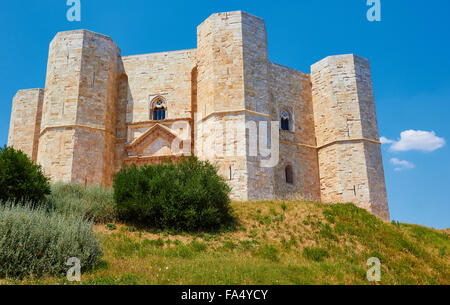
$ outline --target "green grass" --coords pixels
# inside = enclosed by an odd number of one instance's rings
[[[232,203],[237,223],[234,228],[227,227],[217,232],[190,233],[148,230],[114,222],[116,229],[112,230],[104,224],[95,225],[95,229],[102,242],[104,253],[103,261],[98,268],[82,274],[82,284],[160,284],[164,285],[181,284],[241,284],[264,285],[321,284],[373,284],[366,281],[367,259],[378,256],[382,264],[381,284],[450,284],[450,233],[414,225],[382,222],[367,212],[350,204],[340,205],[326,205],[302,202],[273,202],[253,203]],[[37,280],[27,279],[19,282],[35,284],[64,284],[67,280],[59,278],[46,278]],[[16,283],[11,280],[4,280],[3,283]]]

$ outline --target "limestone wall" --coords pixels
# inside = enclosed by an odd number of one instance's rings
[[[39,144],[38,162],[42,165],[45,172],[54,180],[74,181],[84,183],[89,180],[91,184],[99,184],[110,185],[112,180],[114,152],[115,115],[117,94],[116,81],[119,66],[118,61],[121,52],[110,37],[83,30],[58,33],[51,43],[50,47],[41,128],[41,136]]]
[[[30,89],[28,90],[21,90],[16,93],[13,100],[8,141],[8,145],[22,151],[35,161],[37,160],[38,145],[41,121],[44,92],[42,89]]]
[[[252,111],[268,115],[269,113],[269,66],[268,57],[267,34],[264,20],[246,13],[242,13],[241,17],[242,27],[243,64],[244,72],[244,77],[245,105],[246,109]]]
[[[242,25],[242,12],[213,14],[197,28],[197,103],[196,107],[198,116],[195,124],[195,145],[196,155],[202,159],[207,159],[220,166],[222,175],[228,178],[228,183],[233,189],[232,198],[238,200],[248,200],[248,183],[247,164],[245,147],[246,143],[245,130],[246,117],[244,112],[245,108],[243,36]],[[238,127],[236,140],[233,141],[233,146],[240,147],[235,154],[227,157],[216,156],[208,157],[210,151],[205,148],[209,138],[214,138],[221,148],[227,136],[225,129],[219,129],[228,121]],[[218,129],[218,136],[214,133]]]
[[[191,75],[195,65],[195,56],[196,50],[183,50],[179,51],[122,57],[123,69],[123,73],[127,76],[129,88],[127,94],[127,114],[126,119],[127,123],[145,122],[153,120],[150,116],[150,103],[152,99],[158,96],[162,96],[167,102],[167,119],[191,118]]]
[[[192,71],[196,65],[195,55],[197,50],[183,50],[179,51],[167,52],[140,55],[126,56],[120,58],[120,66],[118,86],[118,95],[116,125],[116,131],[115,158],[115,171],[119,170],[121,166],[127,159],[128,155],[125,151],[125,143],[131,142],[144,133],[152,126],[151,107],[152,100],[157,97],[163,97],[167,104],[166,120],[171,121],[163,124],[171,129],[174,122],[178,120],[185,121],[193,117],[192,109]]]
[[[57,34],[50,44],[49,54],[47,68],[46,84],[41,127],[41,132],[47,128],[65,125],[72,125],[76,124],[76,118],[81,67],[81,60],[83,45],[84,31],[71,31]]]
[[[280,121],[280,114],[281,110],[287,110],[291,115],[291,130],[288,131],[280,130],[280,161],[274,172],[274,189],[276,197],[284,198],[289,197],[297,197],[312,200],[320,201],[319,172],[315,136],[314,117],[312,101],[310,76],[302,72],[276,64],[270,62],[270,96],[271,100],[270,109],[272,120]],[[285,170],[288,165],[293,167],[294,184],[286,184]]]
[[[389,221],[390,219],[390,215],[387,196],[385,177],[384,172],[382,156],[380,146],[372,143],[365,143],[364,146],[366,158],[366,168],[368,175],[370,200],[371,212],[382,219]]]
[[[245,104],[244,93],[242,21],[242,12],[231,12],[225,13],[213,14],[197,28],[198,95],[198,112],[205,117],[215,112],[244,109]]]
[[[81,71],[77,124],[81,126],[96,127],[95,131],[85,128],[77,131],[77,148],[74,158],[73,181],[82,181],[88,179],[92,179],[90,184],[100,183],[107,186],[111,185],[114,173],[114,159],[115,131],[117,99],[117,79],[119,67],[120,50],[109,37],[86,31],[83,47],[83,59]],[[84,161],[85,159],[96,160],[95,166],[91,166],[87,169],[77,160]],[[99,177],[94,179],[91,177]]]
[[[232,189],[231,198],[234,200],[244,201],[249,200],[247,183],[249,178],[248,171],[246,151],[246,136],[245,121],[246,117],[245,113],[237,113],[229,114],[225,113],[216,115],[197,123],[196,138],[195,147],[202,153],[198,155],[200,159],[209,161],[218,167],[220,175],[224,177]]]
[[[52,178],[52,181],[59,181],[70,182],[72,178],[72,172],[74,148],[74,137],[75,132],[71,126],[76,125],[76,118],[81,67],[81,63],[84,35],[84,31],[72,31],[57,34],[50,44],[43,109],[41,127],[41,134],[39,142],[38,163],[41,164],[45,173]]]
[[[42,166],[44,173],[52,179],[52,182],[61,182],[68,183],[72,182],[72,174],[75,140],[75,128],[69,128],[62,127],[58,128],[52,128],[41,134],[39,142],[38,163]]]
[[[384,179],[383,165],[381,161],[381,154],[370,73],[369,61],[354,55],[330,56],[312,66],[312,76],[313,100],[316,135],[317,139],[322,202],[352,202],[374,213],[381,218],[388,220],[389,214]]]
[[[90,130],[82,128],[75,128],[73,136],[74,146],[73,160],[71,180],[85,185],[96,185],[101,184],[108,187],[112,185],[114,170],[113,164],[114,160],[114,141],[109,134],[99,130]]]
[[[279,132],[278,127],[272,124],[269,118],[265,118],[258,115],[246,113],[246,123],[248,128],[245,137],[246,141],[247,163],[247,168],[248,182],[247,187],[249,200],[271,200],[275,198],[274,183],[274,171],[278,160],[276,158],[280,154],[270,151],[272,148],[276,149],[275,142],[271,142],[271,128],[274,128],[277,133]],[[254,142],[254,147],[258,148],[256,157],[252,154],[251,147],[253,140]],[[264,142],[268,145],[260,145],[263,138],[265,138]],[[251,131],[254,127],[257,133]],[[273,158],[275,162],[269,162]],[[267,153],[262,152],[267,149]],[[264,127],[264,122],[267,127]],[[262,162],[264,160],[267,162]]]
[[[260,123],[265,121],[271,126],[269,118],[270,116],[270,83],[267,38],[267,33],[264,20],[259,18],[242,12],[243,61],[244,65],[244,79],[245,109],[255,113],[247,113],[246,118],[246,123],[253,122],[258,123],[258,136],[265,136],[264,133],[267,133],[267,143],[270,143],[271,133],[270,129],[264,130]],[[258,156],[254,157],[249,154],[249,148],[247,148],[248,162],[248,191],[250,200],[266,200],[273,199],[275,194],[274,189],[274,167],[270,166],[265,166],[260,162],[264,159],[267,160],[273,156],[266,157],[262,155],[260,150]],[[250,143],[250,135],[247,130],[247,142]]]

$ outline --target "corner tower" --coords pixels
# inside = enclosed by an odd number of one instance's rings
[[[249,156],[249,139],[257,139],[257,126],[260,121],[270,122],[269,109],[268,62],[266,28],[262,19],[240,11],[232,12],[213,14],[198,27],[197,34],[198,39],[197,58],[197,114],[195,130],[195,150],[198,157],[209,160],[219,165],[221,174],[226,177],[233,190],[233,200],[250,200],[269,199],[273,194],[273,169],[260,167],[260,156]]]
[[[369,61],[354,55],[342,55],[328,57],[312,66],[311,72],[314,115],[318,152],[321,192],[322,201],[330,203],[337,202],[352,202],[386,221],[390,220],[386,191],[376,114]]]
[[[29,89],[27,90],[21,90],[16,93],[13,100],[8,140],[8,146],[13,146],[14,148],[22,151],[35,161],[37,160],[38,147],[41,121],[44,92],[42,89]]]
[[[42,165],[45,172],[55,181],[110,185],[113,177],[115,113],[117,89],[116,82],[120,50],[109,37],[84,30],[57,33],[50,45],[44,101],[39,145],[38,162]]]

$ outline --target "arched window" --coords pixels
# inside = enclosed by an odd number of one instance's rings
[[[290,113],[286,110],[282,110],[281,113],[280,117],[281,125],[281,130],[283,130],[287,131],[291,130],[291,126],[292,122],[291,121],[291,117]]]
[[[294,180],[293,169],[291,165],[287,165],[285,169],[285,173],[286,183],[289,184],[294,184]]]
[[[167,115],[167,109],[165,101],[163,98],[157,98],[152,102],[151,115],[153,120],[158,121],[165,120]]]

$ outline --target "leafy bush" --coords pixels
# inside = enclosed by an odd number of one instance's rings
[[[105,223],[114,222],[116,219],[115,205],[112,191],[99,186],[85,187],[78,184],[65,184],[60,183],[52,185],[51,194],[48,198],[50,206],[61,214],[79,216],[88,221],[92,221],[96,223]]]
[[[38,204],[44,201],[46,195],[50,194],[50,188],[49,179],[45,177],[40,166],[29,159],[27,155],[20,151],[16,150],[11,147],[0,148],[0,202],[4,203],[8,201],[18,204],[28,202],[34,205]]]
[[[200,161],[192,157],[175,164],[169,163],[152,166],[135,167],[135,165],[122,169],[114,178],[114,195],[118,216],[123,220],[136,222],[151,227],[162,229],[172,229],[193,231],[198,230],[208,230],[217,228],[229,219],[230,201],[228,196],[230,189],[222,177],[217,174],[216,168],[209,163]]]
[[[11,204],[0,205],[0,277],[8,277],[21,278],[27,276],[58,275],[64,275],[70,267],[65,265],[69,258],[74,257],[80,259],[82,271],[90,268],[97,264],[102,254],[99,242],[92,230],[92,224],[84,221],[80,217],[64,216],[54,212],[49,212],[40,207],[34,209],[27,206],[15,206]]]

